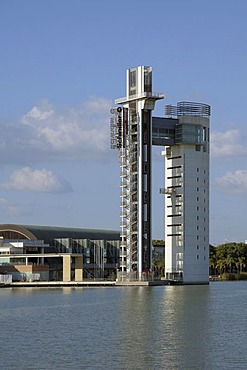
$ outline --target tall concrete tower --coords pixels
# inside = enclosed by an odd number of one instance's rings
[[[179,282],[186,284],[208,284],[209,225],[209,142],[210,106],[206,104],[189,102],[181,102],[174,106],[166,106],[166,117],[152,117],[152,113],[156,100],[163,99],[163,94],[156,94],[152,92],[152,68],[141,66],[127,70],[127,97],[115,100],[117,107],[112,109],[111,128],[111,147],[118,150],[121,173],[121,236],[119,280],[142,280],[152,268],[151,176],[152,164],[152,145],[162,146],[166,149],[162,153],[165,159],[165,188],[161,189],[161,193],[165,195],[165,273],[167,280]]]
[[[209,167],[209,126],[210,106],[201,103],[181,102],[176,107],[172,106],[166,106],[166,114],[169,116],[177,116],[169,120],[174,122],[174,141],[171,145],[167,146],[163,154],[165,158],[165,188],[162,192],[166,194],[165,209],[165,273],[167,279],[181,281],[186,284],[191,284],[195,283],[199,284],[208,283],[209,275]]]
[[[121,239],[120,256],[121,260],[120,265],[120,279],[135,280],[142,280],[144,275],[152,270],[151,203],[151,175],[152,123],[152,111],[154,108],[156,100],[163,99],[164,95],[152,93],[152,67],[140,66],[127,70],[126,83],[127,88],[126,97],[114,101],[118,107],[112,110],[113,116],[111,120],[111,145],[118,150],[121,172]]]

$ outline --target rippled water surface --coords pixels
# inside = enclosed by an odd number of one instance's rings
[[[0,289],[0,369],[149,369],[165,369],[169,370],[182,369],[247,369],[247,282],[242,282],[227,283],[213,283],[208,286],[125,287],[103,288],[34,288]]]

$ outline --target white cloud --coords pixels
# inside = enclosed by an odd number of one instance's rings
[[[29,167],[25,167],[12,172],[10,179],[10,183],[2,184],[1,187],[10,190],[24,191],[41,192],[67,192],[72,191],[71,185],[65,180],[59,178],[50,171],[45,169],[37,170],[33,170]]]
[[[104,160],[112,154],[110,147],[110,132],[109,125],[110,109],[112,106],[112,101],[99,97],[92,97],[77,107],[72,107],[56,106],[45,99],[36,104],[24,115],[20,118],[19,122],[9,122],[1,120],[0,157],[0,162],[5,165],[9,164],[30,165],[31,167],[36,163],[51,161],[86,161]]]
[[[62,109],[54,106],[46,101],[43,101],[31,109],[26,115],[22,117],[21,122],[24,126],[29,126],[30,130],[29,134],[30,138],[28,145],[34,149],[44,152],[51,155],[56,155],[60,154],[63,158],[73,158],[94,157],[101,156],[108,152],[110,147],[109,130],[109,111],[111,107],[111,102],[103,98],[94,97],[86,101],[79,109],[71,108]]]
[[[23,214],[23,212],[18,205],[18,204],[5,198],[0,198],[0,210],[2,214],[9,216],[18,216],[21,214]]]
[[[85,110],[91,114],[93,113],[98,114],[104,114],[107,112],[108,116],[109,114],[109,109],[112,108],[111,103],[112,105],[111,101],[101,97],[92,97],[87,101],[85,102],[83,106]]]
[[[34,120],[40,121],[45,120],[52,117],[54,113],[51,103],[50,105],[47,100],[42,100],[38,106],[34,106],[27,114],[22,117],[21,122],[28,125],[29,124]]]
[[[220,186],[220,189],[229,193],[236,194],[247,194],[247,171],[245,170],[237,170],[234,172],[228,172],[223,176],[221,177],[216,179],[216,183],[219,188]]]
[[[247,154],[247,149],[246,145],[242,144],[241,141],[241,134],[239,130],[235,129],[234,130],[230,130],[223,132],[213,132],[212,131],[210,141],[211,139],[211,153],[212,157],[233,157],[245,155]]]

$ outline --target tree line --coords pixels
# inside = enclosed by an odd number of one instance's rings
[[[238,273],[239,274],[247,272],[247,244],[243,243],[238,243],[232,242],[228,243],[222,244],[217,247],[210,245],[209,252],[209,263],[210,275],[221,275],[225,273],[234,274]]]

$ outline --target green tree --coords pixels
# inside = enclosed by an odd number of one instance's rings
[[[210,272],[215,266],[218,274],[227,273],[245,272],[247,263],[247,245],[244,243],[239,243],[232,242],[228,243],[222,244],[216,247],[210,246]]]
[[[227,270],[230,274],[231,272],[232,274],[233,266],[236,265],[236,261],[233,255],[229,254],[228,254],[225,261],[227,268]]]
[[[238,270],[239,273],[243,272],[243,269],[245,265],[245,257],[241,256],[239,256],[237,262],[236,261],[236,266]]]
[[[209,248],[209,274],[212,275],[217,275],[217,269],[216,267],[217,263],[216,252],[216,248],[212,245],[210,245]]]
[[[224,271],[225,264],[225,260],[220,259],[218,258],[216,263],[216,267],[218,274],[222,274]]]

